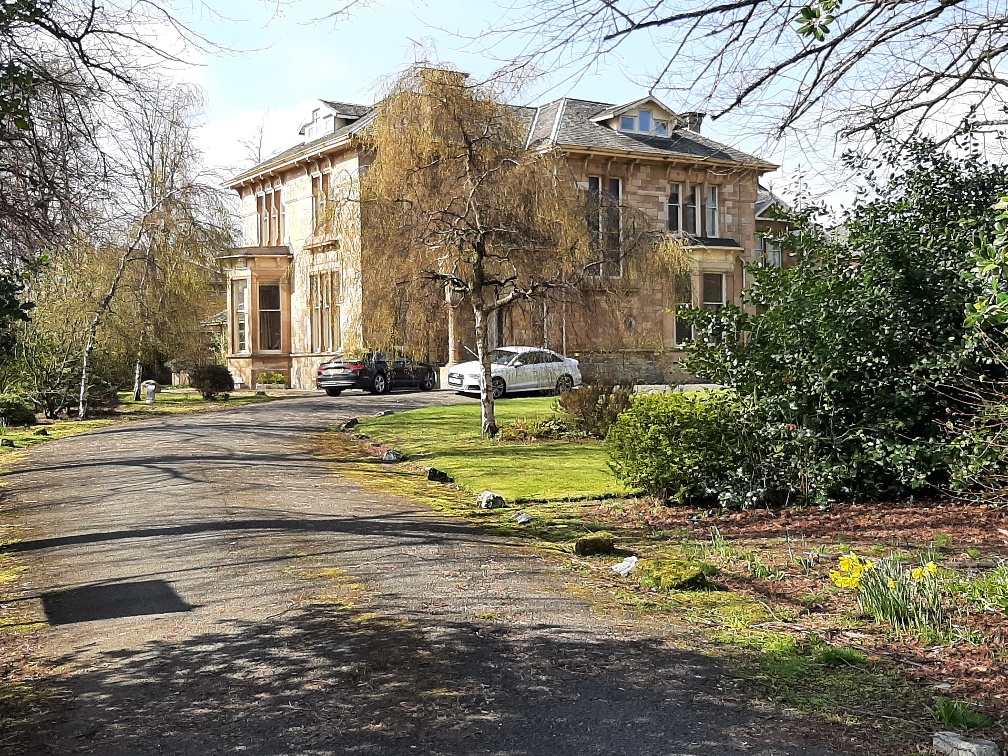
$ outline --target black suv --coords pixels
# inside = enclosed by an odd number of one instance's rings
[[[365,389],[376,395],[386,393],[393,388],[416,387],[426,391],[432,390],[437,384],[435,369],[430,364],[416,361],[406,355],[387,356],[384,352],[370,352],[362,355],[350,357],[338,356],[319,365],[317,375],[317,387],[324,390],[328,396],[337,396],[345,389]]]

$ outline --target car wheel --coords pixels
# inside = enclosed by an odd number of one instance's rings
[[[559,377],[556,384],[556,390],[558,394],[573,390],[574,382],[571,376],[566,374]]]
[[[497,377],[493,377],[491,381],[491,385],[494,399],[500,399],[504,397],[506,393],[506,384],[503,378]]]
[[[420,384],[420,388],[425,391],[431,391],[436,385],[436,377],[433,371],[428,371],[421,381]]]
[[[325,391],[326,395],[332,397],[338,397],[341,393],[342,389],[334,388],[326,388]]]
[[[389,384],[387,378],[384,373],[376,373],[373,379],[373,384],[371,390],[371,394],[383,394],[388,392],[389,388]]]

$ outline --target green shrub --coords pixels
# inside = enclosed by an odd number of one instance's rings
[[[3,393],[0,397],[0,418],[5,426],[30,426],[36,424],[36,416],[31,407],[25,402],[23,398],[15,394]]]
[[[576,555],[581,556],[607,555],[613,553],[615,544],[614,537],[611,533],[604,531],[598,531],[580,537],[576,540],[574,550]]]
[[[227,368],[221,365],[212,364],[194,367],[189,374],[190,385],[201,393],[204,399],[209,400],[221,394],[234,390],[234,380]]]
[[[722,494],[729,479],[738,475],[743,456],[742,435],[739,430],[740,405],[734,396],[726,392],[696,393],[674,393],[638,396],[630,408],[621,414],[609,432],[607,441],[613,471],[618,478],[630,486],[673,502],[725,502]]]
[[[276,372],[265,372],[258,374],[256,381],[259,384],[281,384],[286,385],[286,378],[282,373]]]
[[[631,390],[605,383],[584,384],[571,391],[562,393],[556,403],[556,408],[570,428],[577,433],[594,438],[605,438],[613,424],[622,412],[630,408],[633,402],[633,395]]]
[[[570,434],[567,424],[559,418],[552,417],[539,419],[523,419],[501,426],[497,439],[506,442],[527,442],[545,440],[551,440],[567,438]]]

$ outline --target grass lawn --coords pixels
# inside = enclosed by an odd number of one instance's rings
[[[489,440],[480,438],[480,404],[472,404],[420,409],[384,417],[362,420],[358,429],[377,442],[387,444],[407,454],[411,461],[443,470],[453,476],[458,484],[470,491],[494,490],[511,502],[595,499],[628,494],[627,490],[612,474],[608,466],[608,456],[601,442],[571,442],[565,441],[520,443]],[[504,400],[495,404],[498,424],[552,417],[555,399],[546,397]]]

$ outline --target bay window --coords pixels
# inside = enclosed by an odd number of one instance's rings
[[[259,318],[259,331],[258,338],[260,351],[279,351],[282,347],[281,293],[279,284],[260,284],[258,288]]]

